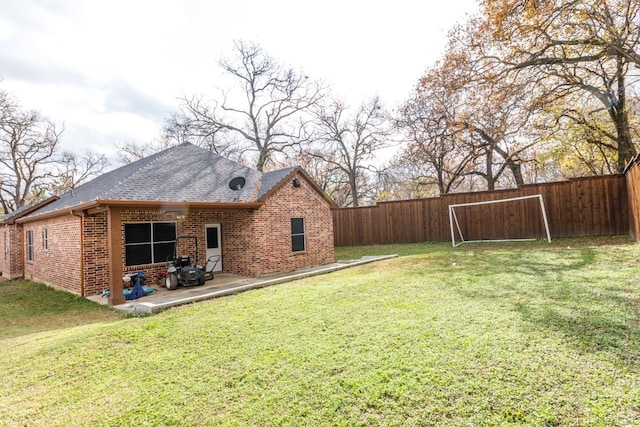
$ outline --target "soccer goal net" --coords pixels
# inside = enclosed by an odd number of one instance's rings
[[[464,243],[479,242],[495,242],[535,240],[545,235],[550,244],[551,238],[543,199],[541,194],[527,196],[449,205],[449,213],[452,245],[456,247]]]

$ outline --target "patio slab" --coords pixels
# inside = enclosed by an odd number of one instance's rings
[[[152,315],[172,307],[234,294],[248,290],[255,289],[340,270],[381,260],[393,258],[399,255],[392,255],[363,257],[358,260],[341,261],[326,265],[302,269],[286,273],[281,273],[255,278],[249,278],[225,274],[216,274],[213,280],[206,282],[204,286],[188,287],[181,287],[174,291],[170,291],[165,288],[154,287],[156,291],[140,299],[113,306],[113,308],[137,316]],[[99,296],[87,297],[96,302],[103,304],[107,303],[106,298]]]

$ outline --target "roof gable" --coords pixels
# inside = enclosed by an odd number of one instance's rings
[[[303,178],[310,186],[314,190],[325,199],[331,209],[339,208],[338,206],[305,171],[305,170],[300,167],[292,167],[283,169],[263,174],[263,187],[261,187],[258,197],[258,201],[263,201],[268,198],[271,194],[275,193],[277,189],[289,182],[288,178],[297,174],[299,176]]]

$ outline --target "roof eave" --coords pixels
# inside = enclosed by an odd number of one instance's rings
[[[245,201],[232,202],[210,201],[178,201],[148,200],[144,201],[128,200],[98,200],[94,202],[100,206],[113,206],[132,207],[137,206],[153,208],[154,207],[183,207],[206,208],[231,209],[258,209],[262,206],[263,202]]]
[[[102,200],[100,199],[57,210],[26,218],[21,218],[15,222],[24,223],[70,214],[77,215],[92,209],[103,207],[157,208],[172,209],[180,208],[227,209],[249,209],[253,210],[258,209],[262,206],[263,202],[212,202],[204,201],[200,202],[188,201],[159,201],[119,200]]]
[[[42,207],[59,199],[59,196],[52,196],[44,200],[39,203],[33,205],[31,208],[27,209],[14,217],[9,218],[1,223],[10,225],[20,221],[21,218],[41,208]]]

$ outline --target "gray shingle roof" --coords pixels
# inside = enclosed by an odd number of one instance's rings
[[[290,168],[264,173],[255,170],[188,143],[184,143],[106,173],[60,196],[60,198],[29,215],[33,216],[64,209],[69,209],[90,202],[104,200],[191,202],[209,202],[238,203],[259,201],[266,193],[288,175],[295,168]],[[245,178],[245,186],[239,190],[232,190],[228,185],[235,176]]]
[[[0,222],[5,222],[10,220],[16,218],[20,217],[23,213],[27,211],[31,208],[36,204],[39,202],[33,202],[6,214],[0,218]]]
[[[44,200],[39,200],[31,203],[15,210],[6,214],[0,218],[0,223],[8,222],[14,219],[20,218],[20,217],[25,215],[30,211],[35,210],[41,205],[45,205],[54,201],[58,199],[58,196],[54,196]]]
[[[292,167],[269,172],[263,174],[262,178],[262,182],[257,198],[259,201],[263,197],[273,188],[280,182],[284,179],[296,168]]]

